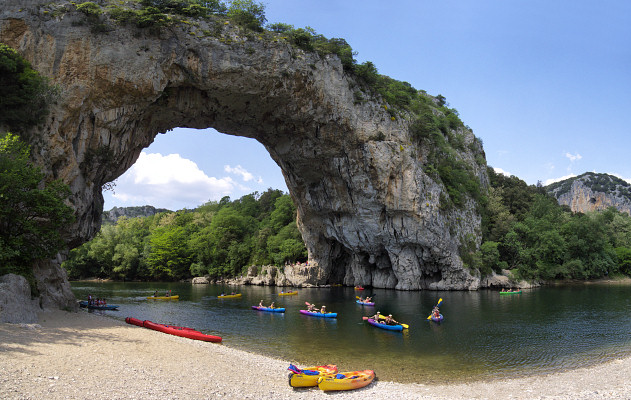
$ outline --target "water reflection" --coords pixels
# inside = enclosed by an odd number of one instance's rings
[[[71,285],[77,297],[105,297],[110,304],[120,304],[119,312],[101,312],[114,318],[123,319],[128,316],[169,324],[194,327],[205,333],[222,336],[226,345],[285,359],[304,365],[336,363],[342,369],[375,369],[383,379],[405,382],[448,382],[549,372],[608,360],[629,353],[631,324],[629,286],[584,285],[538,289],[504,297],[493,291],[465,292],[404,292],[380,289],[366,291],[362,296],[374,294],[375,307],[364,307],[355,302],[357,293],[351,288],[304,288],[296,296],[278,296],[278,288],[247,286],[237,288],[218,285],[194,285],[179,283],[94,283],[76,282]],[[377,312],[394,315],[397,320],[410,325],[410,329],[398,333],[371,327],[363,318]],[[339,314],[337,319],[311,317],[300,314],[298,310],[306,308],[305,301]],[[272,302],[287,309],[284,314],[261,312],[250,309],[262,299],[267,306]],[[180,301],[147,301],[155,290],[180,294]],[[438,325],[426,319],[439,298],[444,299],[440,309],[446,319]],[[219,293],[242,292],[241,298],[217,299]]]

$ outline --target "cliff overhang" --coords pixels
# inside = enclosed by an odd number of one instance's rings
[[[440,200],[448,195],[442,182],[424,169],[430,150],[412,139],[409,132],[412,121],[404,116],[393,118],[380,99],[357,102],[358,83],[346,73],[338,57],[305,52],[283,41],[248,32],[219,19],[208,19],[174,25],[157,31],[124,25],[102,32],[85,23],[86,16],[62,2],[67,13],[50,13],[50,2],[8,0],[0,13],[0,40],[19,51],[41,73],[49,77],[62,91],[45,125],[30,133],[30,138],[35,160],[51,178],[61,178],[72,190],[71,200],[77,217],[75,225],[68,231],[68,243],[71,248],[91,239],[99,230],[103,204],[102,187],[128,170],[157,134],[177,127],[214,128],[222,133],[253,138],[262,143],[281,169],[298,212],[298,225],[309,252],[309,264],[298,270],[287,271],[286,278],[296,284],[344,283],[405,290],[430,289],[478,289],[481,280],[464,267],[458,253],[464,237],[480,238],[480,220],[475,201],[469,198],[459,207],[444,208]],[[474,160],[475,136],[467,128],[458,131],[464,145],[457,157],[467,164],[483,187],[488,180],[484,166]]]

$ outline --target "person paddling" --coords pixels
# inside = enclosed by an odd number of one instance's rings
[[[399,323],[395,320],[393,319],[392,314],[389,314],[385,319],[385,324],[390,325],[398,325]]]
[[[326,306],[323,305],[320,309],[320,312],[323,314],[327,313],[326,312]]]

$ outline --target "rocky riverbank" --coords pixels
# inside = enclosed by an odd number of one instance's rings
[[[230,348],[225,345],[192,341],[129,325],[117,320],[83,312],[54,311],[39,314],[39,324],[0,324],[0,398],[5,399],[179,399],[331,399],[331,395],[315,389],[293,390],[288,386],[286,369],[291,360],[279,360]],[[489,399],[493,398],[530,399],[612,399],[631,398],[631,357],[588,368],[542,376],[452,385],[401,384],[379,381],[357,391],[331,394],[335,399]]]

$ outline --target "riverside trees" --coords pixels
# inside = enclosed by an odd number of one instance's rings
[[[226,197],[218,202],[209,202],[194,210],[184,210],[160,213],[150,217],[122,218],[114,225],[106,225],[93,240],[70,252],[70,257],[64,264],[71,279],[95,277],[131,280],[178,280],[206,274],[213,276],[235,276],[251,265],[262,265],[273,264],[281,266],[286,262],[305,261],[307,252],[295,222],[296,210],[289,195],[270,189],[261,194],[253,193],[233,201]]]

